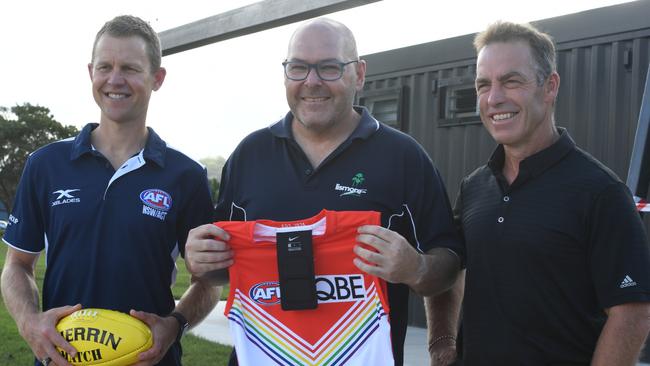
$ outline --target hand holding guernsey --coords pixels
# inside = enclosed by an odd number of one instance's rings
[[[225,311],[228,318],[239,362],[241,366],[274,364],[286,365],[393,365],[388,317],[389,311],[385,281],[362,272],[352,262],[355,256],[352,249],[356,245],[357,227],[364,225],[380,225],[380,213],[371,211],[322,211],[316,216],[303,220],[282,222],[267,220],[245,221],[223,221],[214,223],[232,235],[229,244],[234,252],[235,262],[229,269],[231,289]],[[312,310],[286,311],[281,309],[276,249],[276,233],[295,230],[311,230],[313,246],[318,307]]]

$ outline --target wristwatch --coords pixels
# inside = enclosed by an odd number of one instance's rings
[[[182,336],[186,333],[189,328],[189,323],[185,316],[178,312],[175,311],[168,315],[174,317],[177,321],[179,325],[179,329],[178,333],[176,337],[176,342],[180,342]]]

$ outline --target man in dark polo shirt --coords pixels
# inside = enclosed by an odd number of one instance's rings
[[[29,156],[18,188],[14,207],[3,239],[8,246],[2,277],[2,293],[5,305],[17,324],[19,331],[37,358],[35,365],[54,363],[59,366],[69,366],[76,351],[55,329],[58,320],[83,306],[128,312],[150,325],[154,342],[152,348],[138,355],[142,365],[179,366],[181,361],[180,337],[188,326],[199,323],[218,301],[218,290],[194,281],[176,305],[171,290],[176,273],[175,260],[183,251],[189,229],[211,221],[213,212],[205,169],[187,156],[169,147],[145,122],[151,94],[162,86],[167,71],[161,67],[160,43],[157,35],[147,22],[132,16],[119,16],[107,22],[97,33],[88,70],[94,98],[100,110],[99,123],[88,123],[76,137],[56,142],[40,148]],[[39,295],[34,273],[36,262],[43,251],[46,257],[46,269],[43,284],[43,311],[39,305]],[[57,350],[57,346],[68,353],[67,361]]]
[[[369,266],[356,259],[360,268],[389,281],[388,290],[393,351],[396,365],[403,364],[403,349],[407,323],[409,286],[418,291],[427,273],[436,267],[429,264],[426,253],[437,251],[436,246],[458,246],[457,235],[453,227],[451,210],[443,182],[426,153],[412,138],[377,121],[363,107],[353,107],[354,94],[363,88],[366,64],[358,58],[353,35],[345,25],[326,19],[318,19],[301,26],[292,36],[284,65],[286,96],[291,111],[281,120],[267,128],[254,132],[243,140],[230,157],[224,168],[217,208],[218,220],[246,220],[269,219],[279,221],[299,220],[314,216],[323,209],[343,211],[358,210],[373,210],[382,213],[382,226],[361,227],[358,240],[377,247],[378,252],[355,248],[357,255],[377,265]],[[200,276],[231,260],[226,244],[228,235],[216,227],[208,225],[193,230],[188,240],[186,260],[191,273]],[[458,304],[454,304],[447,312],[437,314],[439,336],[446,336],[439,349],[451,359],[455,356],[455,339]]]
[[[498,22],[477,36],[474,43],[478,53],[476,87],[481,119],[485,127],[499,145],[487,163],[462,180],[455,211],[464,236],[466,246],[458,251],[467,269],[463,311],[464,365],[634,365],[650,328],[650,258],[646,233],[629,191],[614,173],[587,153],[576,146],[566,130],[555,126],[553,112],[560,81],[555,64],[555,48],[549,36],[527,25]]]

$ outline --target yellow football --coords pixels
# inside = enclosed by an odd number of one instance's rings
[[[67,341],[77,350],[77,354],[73,357],[62,350],[58,349],[61,355],[74,365],[95,366],[124,366],[136,363],[138,354],[145,351],[151,347],[153,342],[151,331],[145,323],[138,319],[127,314],[111,310],[92,308],[87,308],[75,312],[61,319],[57,325],[57,329],[63,337]]]

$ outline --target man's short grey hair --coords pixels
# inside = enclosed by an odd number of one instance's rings
[[[554,43],[550,35],[542,32],[529,24],[520,24],[502,21],[499,21],[492,24],[484,31],[476,35],[474,42],[474,46],[477,53],[484,47],[492,43],[501,42],[505,43],[510,42],[523,41],[529,45],[535,63],[536,71],[536,76],[538,85],[542,85],[547,78],[556,70],[556,52]]]

